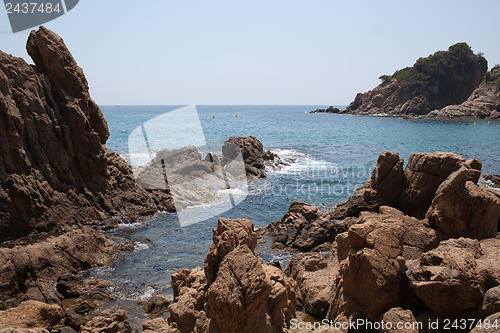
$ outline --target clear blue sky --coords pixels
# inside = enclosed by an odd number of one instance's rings
[[[484,52],[490,67],[500,62],[499,24],[500,0],[471,0],[365,1],[307,0],[225,1],[190,0],[164,1],[82,0],[71,12],[45,25],[50,29],[61,35],[86,75],[95,101],[100,104],[315,104],[320,105],[347,104],[353,100],[356,94],[373,88],[379,83],[379,76],[413,64],[417,58],[442,50],[455,43],[465,41],[477,52]],[[12,35],[5,10],[0,10],[0,50],[29,59],[24,49],[29,30]]]

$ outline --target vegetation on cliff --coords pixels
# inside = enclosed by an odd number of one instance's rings
[[[398,114],[426,114],[433,110],[442,108],[448,105],[459,104],[465,101],[483,80],[487,70],[487,60],[480,54],[475,54],[467,43],[463,42],[449,47],[447,51],[439,51],[427,57],[418,59],[412,67],[403,68],[390,75],[383,75],[378,78],[382,80],[382,84],[371,91],[357,95],[355,99],[344,112],[358,114],[373,114],[377,113]]]

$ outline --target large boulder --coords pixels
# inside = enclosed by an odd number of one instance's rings
[[[6,308],[17,305],[24,300],[34,300],[52,303],[60,303],[63,297],[54,287],[58,278],[63,275],[74,274],[81,270],[105,264],[109,264],[111,260],[110,254],[114,247],[114,243],[99,233],[89,228],[83,228],[58,236],[51,236],[43,241],[30,245],[18,245],[11,248],[0,248],[0,308]],[[61,289],[62,293],[66,291]]]
[[[119,218],[127,221],[131,215],[138,217],[154,213],[156,209],[148,193],[135,184],[131,169],[120,156],[106,149],[105,144],[109,134],[106,122],[98,106],[90,97],[88,84],[82,71],[59,36],[41,26],[38,31],[32,31],[28,37],[27,50],[36,65],[31,66],[23,60],[0,51],[0,170],[0,239],[31,232],[60,229],[68,225],[93,224],[107,226],[118,223]]]
[[[383,333],[419,333],[418,324],[411,310],[404,310],[400,307],[396,307],[391,309],[382,315],[378,320],[385,323],[384,327],[378,330],[378,332]]]
[[[463,166],[452,174],[439,187],[428,211],[426,215],[432,226],[438,229],[444,234],[450,237],[465,237],[481,239],[495,237],[499,227],[500,221],[500,198],[495,195],[488,190],[481,187],[469,179],[478,175],[471,175],[471,171],[474,174],[476,170],[471,170]]]
[[[353,221],[349,219],[339,220],[334,220],[330,214],[323,212],[317,208],[306,203],[295,201],[291,203],[287,212],[280,221],[272,222],[266,227],[258,231],[261,236],[271,235],[272,239],[272,246],[278,248],[287,248],[302,251],[309,251],[313,249],[317,246],[326,242],[333,242],[337,234],[346,231],[349,226]]]
[[[286,271],[287,275],[297,282],[298,290],[303,308],[306,313],[317,318],[325,318],[329,307],[331,287],[335,277],[338,262],[329,258],[325,258],[322,254],[316,253],[301,253],[291,259]]]
[[[418,258],[421,254],[434,248],[439,244],[435,231],[425,226],[423,222],[407,216],[393,208],[382,206],[379,213],[369,212],[361,212],[360,221],[349,228],[348,232],[341,234],[337,236],[338,258],[341,262],[339,274],[333,283],[328,317],[333,320],[340,314],[351,315],[357,313],[371,320],[375,320],[392,307],[401,306],[405,298],[410,297],[405,288],[405,261]]]
[[[500,253],[500,239],[489,239],[481,241],[464,238],[444,240],[436,249],[424,253],[419,260],[409,261],[406,274],[415,293],[432,311],[441,316],[451,316],[477,309],[481,304],[486,290],[500,283],[500,268],[497,263]]]
[[[65,316],[64,310],[60,306],[53,304],[51,305],[41,302],[30,300],[22,303],[18,306],[4,311],[0,311],[0,328],[26,329],[31,328],[35,328],[51,330],[56,326],[60,326],[64,322]]]

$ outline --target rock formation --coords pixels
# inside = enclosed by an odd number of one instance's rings
[[[197,268],[190,270],[182,269],[172,276],[172,285],[174,293],[174,301],[168,308],[170,315],[168,321],[155,320],[144,323],[144,331],[169,332],[285,332],[287,324],[294,314],[296,298],[292,281],[284,276],[282,271],[276,267],[262,264],[262,260],[253,253],[257,243],[253,225],[249,220],[229,220],[220,218],[214,233],[214,241],[205,260],[205,269]]]
[[[83,269],[111,263],[111,255],[115,244],[102,235],[88,228],[83,228],[58,236],[51,236],[44,240],[31,245],[18,245],[11,248],[0,248],[0,308],[5,309],[17,305],[24,300],[34,300],[44,302],[61,304],[63,297],[54,287],[59,276],[74,274]]]
[[[43,26],[37,31],[32,31],[27,42],[27,50],[36,65],[30,66],[22,59],[0,52],[0,140],[2,144],[0,150],[0,239],[33,231],[51,231],[73,225],[109,225],[117,222],[116,217],[127,220],[131,216],[138,217],[154,213],[156,209],[148,193],[135,184],[130,168],[120,156],[106,149],[105,144],[109,134],[106,122],[96,103],[90,97],[88,85],[82,70],[77,64],[61,38]]]
[[[63,309],[57,305],[51,305],[44,303],[30,300],[22,303],[18,306],[4,311],[0,311],[0,329],[27,329],[34,328],[51,330],[55,327],[63,327],[65,315]]]
[[[272,237],[273,247],[295,249],[301,251],[311,251],[317,246],[327,242],[333,242],[337,234],[346,231],[354,219],[334,220],[330,214],[323,212],[317,208],[305,203],[295,201],[291,203],[288,211],[280,221],[270,223],[267,227],[259,229],[258,233],[260,237],[265,237],[269,235]]]
[[[481,55],[475,55],[466,43],[459,43],[449,47],[448,51],[440,51],[426,58],[419,58],[414,66],[405,68],[396,72],[391,76],[381,76],[383,83],[371,91],[358,94],[353,102],[340,113],[359,114],[419,115],[424,115],[434,110],[443,108],[448,105],[455,105],[466,101],[474,90],[479,87],[485,76],[487,69],[487,61]]]
[[[317,109],[313,111],[308,112],[310,113],[339,113],[340,111],[341,110],[335,107],[331,106],[326,109]]]

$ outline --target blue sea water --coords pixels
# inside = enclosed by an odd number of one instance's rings
[[[346,199],[369,178],[380,152],[388,150],[398,152],[406,161],[411,153],[418,152],[450,151],[482,160],[484,172],[500,174],[500,152],[497,147],[500,140],[500,122],[483,120],[414,120],[391,117],[326,114],[309,114],[308,111],[326,106],[196,106],[204,134],[208,142],[223,142],[230,136],[242,136],[253,135],[261,141],[266,149],[270,149],[285,159],[296,161],[282,170],[268,172],[268,178],[250,181],[248,195],[244,201],[220,216],[228,218],[249,218],[258,228],[281,218],[293,200],[308,202],[325,210]],[[137,242],[135,251],[119,258],[115,266],[94,271],[94,276],[104,277],[115,282],[112,292],[121,298],[132,301],[145,300],[153,294],[169,294],[170,275],[180,268],[193,268],[198,265],[203,266],[203,261],[212,239],[212,230],[217,224],[217,217],[186,227],[180,227],[175,214],[160,213],[148,222],[119,227],[111,233],[129,238]],[[106,147],[128,158],[128,136],[132,130],[144,122],[180,106],[101,106],[111,134]],[[280,259],[285,262],[289,254],[272,251],[264,244],[257,248],[264,260]]]

